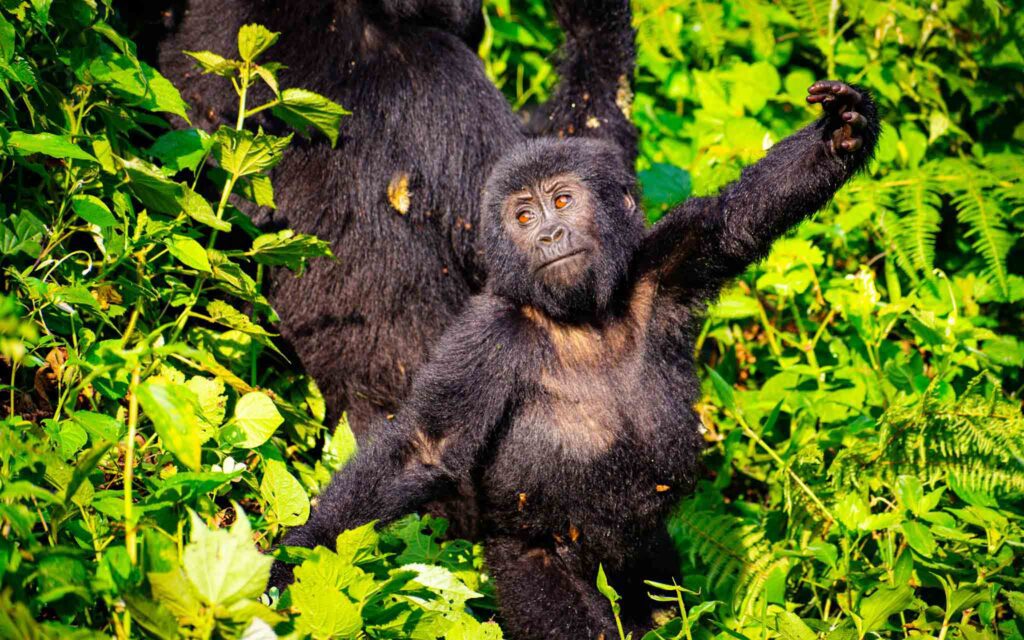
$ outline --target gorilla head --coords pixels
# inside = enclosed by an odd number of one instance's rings
[[[602,315],[622,284],[626,282],[631,260],[643,237],[644,223],[634,199],[635,180],[625,169],[618,148],[606,142],[577,138],[563,140],[545,139],[527,141],[508,153],[495,167],[485,187],[483,207],[486,256],[491,291],[519,305],[531,305],[559,320],[593,320]]]

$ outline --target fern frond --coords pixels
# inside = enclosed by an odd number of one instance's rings
[[[891,479],[903,474],[915,475],[927,482],[953,476],[965,486],[995,495],[1024,495],[1024,416],[1016,405],[1003,399],[1000,393],[987,398],[972,390],[968,390],[961,399],[954,403],[940,401],[930,396],[904,405],[892,407],[882,416],[877,458],[884,462],[883,473]]]
[[[795,18],[800,28],[818,34],[823,34],[828,32],[830,0],[783,0],[780,5]]]
[[[972,240],[972,246],[984,259],[985,266],[983,273],[990,278],[1004,296],[1009,294],[1009,276],[1006,265],[1006,257],[1015,241],[1014,237],[1007,230],[999,203],[986,192],[976,172],[968,172],[962,184],[962,191],[953,197],[953,203],[958,211],[958,219],[969,227],[964,235]]]
[[[934,268],[935,242],[941,222],[940,208],[942,204],[942,198],[930,176],[926,173],[898,192],[897,205],[901,214],[899,235],[898,239],[914,268],[923,273],[928,273]]]
[[[788,559],[777,556],[768,540],[762,527],[728,514],[687,509],[684,504],[670,521],[669,530],[680,549],[687,553],[691,562],[704,569],[708,587],[713,590],[727,589],[736,605],[735,613],[742,616],[753,614],[764,595],[764,587],[770,575],[778,569],[787,570],[789,565]]]

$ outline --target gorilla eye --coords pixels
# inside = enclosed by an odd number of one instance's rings
[[[527,210],[521,210],[517,215],[517,220],[520,225],[526,225],[530,223],[533,219],[534,215],[531,211]]]
[[[559,194],[554,200],[554,204],[555,208],[560,210],[569,205],[572,201],[572,197],[567,194]]]

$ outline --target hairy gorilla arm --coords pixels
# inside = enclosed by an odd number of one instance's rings
[[[823,207],[849,178],[865,166],[872,154],[880,130],[875,104],[867,92],[836,81],[819,81],[809,89],[808,102],[822,104],[826,112],[820,119],[774,145],[762,160],[744,170],[740,179],[729,185],[717,196],[691,199],[671,211],[649,232],[641,251],[642,268],[658,271],[663,284],[682,298],[692,300],[711,299],[727,281],[741,273],[750,264],[766,255],[775,239],[801,220]]]
[[[309,547],[321,545],[333,548],[335,537],[343,531],[376,519],[384,524],[416,510],[429,501],[451,493],[460,482],[468,479],[472,468],[494,438],[512,396],[515,365],[511,357],[501,349],[509,341],[501,326],[483,322],[494,315],[479,306],[495,304],[492,300],[474,299],[437,345],[429,363],[421,369],[405,404],[393,423],[383,424],[373,431],[372,440],[332,479],[306,524],[290,531],[283,540],[283,545]],[[291,568],[278,562],[274,567],[270,585],[281,586],[291,581]]]
[[[538,135],[579,136],[606,139],[616,144],[622,151],[628,167],[632,169],[637,153],[637,131],[629,116],[632,96],[630,86],[635,66],[635,33],[631,23],[632,16],[628,0],[554,0],[552,6],[566,38],[557,55],[560,82],[550,100],[542,106],[528,124],[531,132]]]

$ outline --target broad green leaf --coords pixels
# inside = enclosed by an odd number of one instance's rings
[[[309,128],[314,128],[328,138],[332,147],[336,145],[342,117],[351,113],[338,104],[319,94],[305,89],[285,89],[280,95],[280,103],[271,109],[273,113],[304,135]]]
[[[205,438],[205,428],[200,422],[198,402],[194,394],[184,385],[160,379],[151,379],[140,385],[137,391],[141,406],[152,422],[166,449],[176,456],[188,469],[197,470],[201,467],[201,445]]]
[[[253,542],[251,529],[248,518],[240,506],[234,504],[236,518],[230,529],[209,529],[195,513],[191,512],[192,538],[184,551],[183,564],[186,575],[202,601],[209,605],[228,606],[243,599],[259,597],[267,583],[273,559],[258,552]]]
[[[105,47],[100,54],[90,59],[83,75],[103,85],[126,98],[135,106],[149,111],[170,113],[187,120],[187,107],[175,86],[156,70],[145,63]]]
[[[0,62],[7,63],[11,61],[15,53],[15,27],[0,13]]]
[[[860,603],[858,613],[861,618],[859,628],[862,637],[869,632],[880,630],[884,627],[889,617],[909,607],[914,599],[914,592],[911,587],[905,585],[897,587],[884,587],[879,589]]]
[[[248,24],[241,27],[238,33],[238,49],[240,57],[247,62],[252,62],[276,42],[280,34],[276,32],[272,32],[262,25],[256,24]]]
[[[901,524],[901,529],[910,547],[925,557],[931,557],[934,553],[937,547],[935,540],[929,528],[920,522],[914,521],[906,521]]]
[[[638,176],[642,188],[644,208],[650,216],[652,208],[664,211],[681,203],[689,197],[692,191],[692,185],[690,173],[673,165],[662,163],[654,163],[650,168],[640,172]]]
[[[402,566],[402,570],[417,572],[415,582],[442,596],[448,605],[454,604],[460,605],[470,599],[481,597],[479,593],[469,588],[454,574],[448,569],[442,566],[413,563]]]
[[[191,57],[197,61],[204,73],[208,73],[227,78],[231,78],[240,66],[238,61],[228,59],[209,51],[184,51],[183,53]]]
[[[52,157],[82,160],[98,162],[96,158],[83,150],[74,143],[70,136],[57,135],[49,133],[29,133],[21,131],[6,133],[0,128],[0,138],[5,146],[13,150],[16,155],[27,155],[39,153]]]
[[[784,640],[816,640],[818,636],[813,630],[796,615],[788,611],[782,610],[777,612],[775,620],[776,628],[780,638]]]
[[[225,395],[225,386],[223,380],[216,378],[207,378],[200,376],[192,376],[185,385],[196,395],[202,415],[206,422],[213,427],[218,427],[223,423],[225,416],[227,399]]]
[[[197,129],[187,129],[168,132],[159,137],[149,149],[149,153],[160,160],[163,166],[172,170],[176,173],[183,170],[194,171],[212,147],[213,139],[204,131]]]
[[[345,594],[338,590],[325,589],[316,584],[307,584],[299,580],[290,587],[292,603],[301,613],[297,620],[298,629],[318,640],[323,639],[356,637],[363,628],[363,620],[357,607]]]
[[[102,228],[115,225],[117,221],[112,213],[105,203],[95,196],[89,195],[74,195],[71,200],[72,208],[78,216],[90,223],[98,226]]]
[[[205,248],[192,238],[182,235],[174,234],[167,241],[166,245],[168,252],[181,262],[187,266],[200,271],[208,273],[212,272],[209,260]]]
[[[215,135],[214,156],[222,168],[237,178],[265,172],[272,168],[280,161],[282,153],[290,142],[292,136],[278,137],[263,133],[254,134],[248,131],[221,127]]]
[[[239,399],[235,407],[233,422],[245,435],[245,439],[235,445],[244,448],[255,448],[266,442],[284,421],[272,400],[265,393],[255,391],[246,394]]]
[[[72,420],[85,430],[94,444],[100,441],[115,442],[125,435],[126,427],[122,422],[108,415],[89,411],[76,411],[71,416]]]
[[[266,516],[270,522],[281,524],[287,526],[296,526],[305,523],[308,518],[310,509],[308,497],[305,488],[288,471],[283,462],[272,460],[267,460],[265,472],[260,485],[260,492],[267,504]]]

